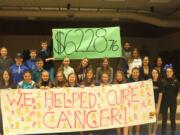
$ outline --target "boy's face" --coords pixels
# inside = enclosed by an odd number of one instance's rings
[[[16,56],[15,61],[16,65],[21,65],[23,61],[23,58],[17,57]]]
[[[130,48],[130,44],[129,43],[125,43],[124,45],[124,49],[127,50],[131,49]]]
[[[161,67],[163,63],[161,58],[158,58],[157,61],[157,66],[160,67]]]
[[[132,72],[132,78],[135,80],[139,79],[139,74],[140,76],[139,70],[134,69]]]
[[[43,61],[37,61],[36,64],[38,69],[42,69],[44,64]]]
[[[41,48],[44,50],[46,50],[48,46],[49,45],[45,42],[41,43]]]
[[[7,56],[7,52],[8,54],[7,49],[3,48],[2,48],[0,52],[0,53],[2,57]]]
[[[37,53],[35,52],[31,52],[30,55],[30,57],[34,59],[35,57],[36,59]]]

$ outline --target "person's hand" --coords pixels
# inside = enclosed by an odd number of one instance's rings
[[[85,86],[84,85],[80,85],[80,88],[84,88]]]
[[[22,93],[22,89],[20,88],[18,88],[17,92],[18,90],[18,94]]]
[[[150,112],[149,115],[151,117],[155,116],[156,114],[156,112]]]
[[[156,115],[159,115],[159,111],[160,110],[156,109]]]
[[[91,83],[90,87],[94,87],[96,85],[92,84]]]
[[[44,90],[46,88],[44,86],[40,86],[40,89]]]
[[[48,58],[45,59],[46,63],[47,62],[51,60]]]
[[[48,86],[45,87],[46,90],[51,88]]]

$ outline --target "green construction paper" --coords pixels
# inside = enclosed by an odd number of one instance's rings
[[[65,57],[69,57],[71,59],[82,59],[86,57],[87,58],[92,59],[108,57],[109,58],[114,58],[119,57],[122,55],[121,42],[120,31],[120,27],[109,27],[107,28],[80,28],[60,29],[52,29],[53,47],[53,57],[57,60],[61,60]]]

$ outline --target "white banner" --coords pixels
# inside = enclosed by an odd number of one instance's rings
[[[5,135],[25,134],[42,133],[70,132],[83,131],[116,128],[142,124],[155,122],[156,120],[155,116],[149,115],[155,112],[154,94],[153,93],[152,81],[142,81],[140,82],[130,83],[118,85],[102,86],[91,87],[77,88],[66,88],[43,90],[36,89],[34,90],[24,90],[20,91],[16,90],[1,90],[1,105],[3,118],[4,132]]]

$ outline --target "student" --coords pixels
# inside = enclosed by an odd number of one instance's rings
[[[9,71],[5,70],[2,72],[2,73],[0,85],[0,89],[15,89],[16,87],[13,83],[11,75]]]
[[[136,68],[140,68],[142,65],[142,61],[140,57],[139,50],[137,48],[133,48],[130,59],[129,58],[128,65],[129,69],[128,70],[128,76],[131,76],[132,70],[132,69],[136,67]]]
[[[127,42],[126,41],[123,45],[122,53],[122,57],[120,57],[117,68],[117,70],[122,70],[125,74],[127,76],[128,65],[128,61],[131,55],[131,44]]]
[[[119,61],[117,66],[117,70],[122,70],[127,77],[128,63],[128,61],[131,55],[131,44],[127,42],[126,41],[123,45],[122,52],[122,57],[119,58]]]
[[[89,87],[90,86],[95,86],[96,84],[94,77],[94,73],[92,68],[88,68],[85,74],[85,79],[81,82],[81,86]]]
[[[105,72],[109,74],[109,83],[112,83],[113,79],[113,69],[114,68],[110,67],[109,63],[109,59],[108,58],[104,58],[102,62],[101,67],[98,67],[96,71],[96,83],[99,84],[100,82],[100,76],[102,76],[102,73]]]
[[[13,65],[13,60],[9,57],[8,56],[8,51],[6,47],[1,47],[0,52],[0,75],[2,75],[2,73],[4,70],[9,71],[11,66]]]
[[[161,102],[162,102],[163,90],[163,86],[162,82],[159,77],[159,73],[157,69],[153,69],[151,73],[151,75],[153,83],[154,97],[155,101],[156,117],[156,122],[154,123],[149,124],[149,126],[148,131],[149,135],[155,135],[156,133],[156,132],[158,125],[158,118],[160,110]]]
[[[142,80],[147,80],[151,78],[151,70],[152,70],[150,65],[149,58],[148,56],[144,56],[143,58],[142,67],[140,69],[140,75]]]
[[[24,76],[23,74],[23,79],[20,83],[19,81],[17,88],[20,89],[18,88],[23,89],[32,89],[36,88],[36,84],[35,83],[32,79],[31,72],[29,71],[25,71]]]
[[[65,87],[67,84],[65,77],[63,73],[64,72],[59,71],[56,73],[55,86],[56,87],[58,88],[59,87]]]
[[[155,64],[154,68],[156,68],[160,74],[160,79],[162,79],[163,78],[165,73],[164,72],[163,67],[164,65],[162,57],[158,56],[155,60]]]
[[[78,82],[77,77],[75,73],[70,73],[68,76],[67,80],[67,84],[66,87],[79,87],[79,83],[78,85],[77,80]],[[83,135],[83,132],[77,133],[79,132],[72,132],[70,133],[66,133],[63,135]]]
[[[109,82],[110,79],[109,74],[108,72],[103,72],[100,77],[100,85],[103,86],[111,84]]]
[[[141,80],[140,77],[140,73],[139,68],[136,67],[132,69],[130,78],[129,78],[128,82],[136,82]],[[140,125],[139,125],[134,126],[136,127],[136,135],[140,135]],[[133,127],[129,127],[128,130],[129,128],[129,135],[133,135],[132,134]]]
[[[129,42],[125,42],[123,46],[122,54],[123,56],[126,60],[127,62],[131,56],[131,47],[132,47],[130,43]]]
[[[78,83],[80,83],[84,80],[86,71],[89,67],[90,68],[89,60],[87,58],[83,58],[85,59],[82,59],[79,65],[76,70],[76,72],[78,79]]]
[[[103,72],[100,77],[100,86],[107,86],[111,84],[109,83],[110,81],[109,82],[110,78],[109,73],[107,72]],[[97,131],[96,130],[97,134],[104,135],[111,135],[116,134],[116,130],[114,129],[108,129],[104,130]]]
[[[26,64],[25,65],[30,69],[28,70],[32,71],[36,70],[37,66],[36,67],[36,62],[37,58],[35,57],[37,57],[37,53],[36,50],[30,50],[30,59],[26,61]]]
[[[80,86],[83,87],[92,87],[96,85],[96,82],[94,77],[94,73],[92,68],[87,68],[85,75],[85,77],[83,81],[81,82]],[[82,134],[89,135],[93,135],[93,132],[91,131],[87,131]]]
[[[77,82],[77,77],[75,73],[70,73],[67,79],[67,87],[79,87],[79,84]]]
[[[39,57],[36,61],[36,65],[37,69],[34,70],[32,74],[32,80],[36,82],[37,84],[41,79],[41,75],[43,71],[45,71],[43,68],[44,63],[42,59],[40,58]]]
[[[11,77],[10,72],[9,72],[6,70],[5,69],[2,73],[0,85],[0,88],[1,90],[6,89],[15,89],[15,87],[12,81]],[[2,121],[1,106],[0,107],[0,134],[3,134],[3,128]],[[0,103],[1,105],[1,100]]]
[[[49,72],[47,71],[43,71],[41,75],[41,79],[39,83],[37,84],[37,88],[44,89],[44,90],[49,89],[53,87],[53,83],[51,82]]]
[[[52,59],[51,60],[52,57],[50,49],[48,46],[48,42],[45,40],[43,41],[41,41],[40,45],[41,43],[41,49],[38,54],[38,57],[42,59],[43,59],[44,63],[44,64],[43,68],[50,73],[50,77],[51,81],[54,81],[54,67]]]
[[[115,74],[114,83],[115,84],[122,84],[127,83],[127,82],[124,72],[120,70],[117,70]]]
[[[115,84],[122,84],[127,83],[127,82],[124,72],[120,70],[117,70],[115,74],[114,83]],[[123,135],[128,135],[128,127],[124,127],[123,130]],[[117,131],[117,135],[121,135],[121,128],[118,128]]]
[[[65,57],[60,68],[59,67],[58,71],[62,71],[64,74],[66,78],[67,79],[69,75],[69,74],[74,73],[74,69],[70,66],[70,59],[67,57]]]
[[[15,59],[15,64],[10,67],[10,71],[12,75],[13,82],[17,87],[17,85],[21,80],[22,82],[24,72],[29,69],[23,64],[23,57],[21,53],[17,53]]]
[[[168,67],[166,70],[166,73],[165,78],[163,82],[164,86],[164,91],[162,103],[162,134],[165,134],[167,129],[167,121],[168,109],[170,109],[170,113],[171,127],[171,135],[175,135],[176,127],[176,116],[177,104],[177,100],[178,92],[180,85],[179,81],[177,80],[174,74],[174,71],[172,67]]]

